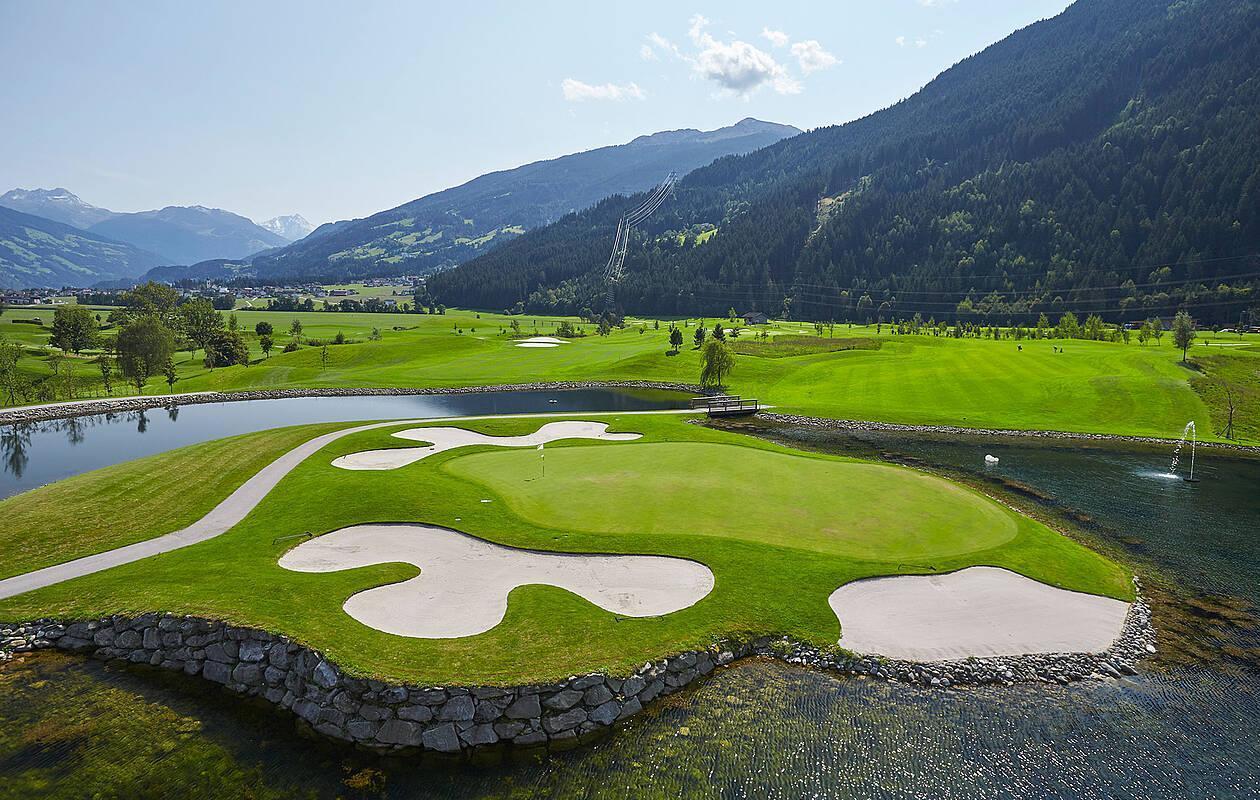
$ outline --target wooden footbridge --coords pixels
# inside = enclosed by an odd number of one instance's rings
[[[690,408],[706,411],[709,417],[722,417],[745,416],[757,413],[760,409],[759,400],[752,398],[743,398],[737,395],[709,395],[711,396],[695,397],[690,400]]]

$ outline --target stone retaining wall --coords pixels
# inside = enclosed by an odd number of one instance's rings
[[[1176,445],[1180,439],[1106,434],[1069,432],[1045,430],[975,428],[943,425],[916,425],[868,421],[824,418],[773,412],[760,412],[756,417],[766,421],[836,430],[943,433],[958,435],[1003,436],[1076,440],[1115,441],[1167,445]],[[1251,453],[1260,452],[1260,446],[1232,444],[1199,440],[1196,446]]]
[[[0,411],[0,425],[45,421],[97,414],[137,411],[174,406],[239,401],[313,397],[443,395],[507,392],[512,391],[557,391],[583,389],[656,389],[700,394],[704,391],[697,385],[670,382],[629,380],[625,381],[569,381],[442,388],[418,388],[396,387],[374,388],[319,388],[262,390],[231,392],[215,392],[170,396],[104,398],[67,404],[27,407]]]
[[[509,687],[447,687],[393,684],[348,676],[324,656],[281,635],[200,618],[153,614],[68,623],[52,620],[0,625],[0,662],[16,653],[52,648],[183,672],[220,684],[238,695],[259,697],[288,710],[325,736],[378,750],[416,749],[452,753],[498,744],[533,746],[560,743],[602,730],[640,711],[646,703],[677,691],[716,669],[744,657],[760,655],[836,672],[935,687],[1034,682],[1063,684],[1136,673],[1135,661],[1156,650],[1149,607],[1139,597],[1130,609],[1122,634],[1110,650],[1100,654],[1056,654],[925,663],[855,656],[839,650],[825,652],[791,640],[766,637],[743,643],[724,641],[704,650],[690,651],[647,663],[623,679],[592,672],[554,683]]]

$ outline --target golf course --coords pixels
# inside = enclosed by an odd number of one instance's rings
[[[812,416],[907,424],[1054,431],[1173,438],[1193,419],[1202,440],[1223,440],[1229,424],[1227,388],[1236,405],[1233,442],[1260,442],[1260,337],[1199,331],[1185,361],[1168,334],[1144,343],[1074,339],[957,338],[929,333],[896,335],[892,325],[837,325],[819,330],[809,323],[783,321],[747,328],[729,342],[736,357],[727,390],[774,405],[778,411]],[[208,369],[199,352],[179,351],[174,362],[174,385],[154,375],[144,393],[369,387],[441,388],[545,381],[642,380],[695,384],[701,371],[701,351],[692,344],[696,327],[735,326],[730,320],[632,319],[602,335],[576,318],[517,316],[452,309],[441,315],[247,311],[236,313],[250,352],[250,364]],[[23,348],[18,370],[34,379],[72,368],[82,385],[76,397],[102,396],[93,353],[63,355],[47,346],[51,308],[10,309],[0,319],[0,334]],[[519,347],[514,344],[529,337],[553,335],[563,323],[583,334],[555,347]],[[276,349],[265,357],[253,328],[264,321],[275,329]],[[670,324],[679,327],[686,343],[674,353],[669,343]],[[135,394],[116,381],[114,397]],[[296,320],[302,334],[287,334]],[[38,316],[43,327],[28,322]]]
[[[251,467],[320,435],[335,437],[295,466],[235,526],[208,540],[0,600],[0,619],[90,619],[163,610],[285,633],[355,674],[397,681],[506,685],[552,680],[586,670],[622,674],[660,655],[709,645],[722,637],[781,635],[827,649],[842,643],[843,623],[827,602],[836,588],[872,576],[949,573],[975,566],[998,567],[1056,588],[1129,602],[1134,594],[1127,570],[1053,530],[966,487],[901,467],[798,451],[748,436],[694,425],[691,413],[609,414],[575,417],[619,437],[602,441],[570,436],[537,447],[473,442],[392,469],[348,470],[332,462],[365,451],[423,447],[424,423],[385,422],[342,434],[329,425],[288,428],[203,444],[88,473],[0,502],[7,577],[127,544],[156,539],[208,513],[249,476],[245,467],[210,481],[186,478],[214,474],[224,446],[251,453]],[[476,635],[433,638],[389,634],[353,619],[347,601],[361,592],[414,579],[422,570],[388,554],[362,566],[307,573],[280,562],[345,528],[409,523],[531,553],[654,556],[700,565],[713,579],[672,613],[637,616],[613,613],[565,589],[523,576],[510,592],[503,621]],[[540,430],[543,419],[507,418],[446,422],[485,437],[523,437]],[[126,487],[154,480],[153,506],[141,526]],[[178,493],[165,488],[161,475],[185,475]]]

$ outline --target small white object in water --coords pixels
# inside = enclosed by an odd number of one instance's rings
[[[553,404],[559,403],[557,399],[549,399],[548,403]]]
[[[990,454],[986,454],[984,459],[986,463],[990,464],[994,464],[999,462],[999,458],[994,456]]]

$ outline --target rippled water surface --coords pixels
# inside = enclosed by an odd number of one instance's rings
[[[1027,686],[934,691],[797,670],[772,662],[745,662],[631,720],[628,726],[586,748],[507,760],[500,754],[469,763],[382,759],[299,737],[290,719],[267,708],[229,704],[216,688],[180,676],[101,664],[55,653],[34,656],[0,669],[0,797],[247,797],[884,798],[1200,798],[1260,797],[1260,630],[1254,614],[1260,602],[1260,462],[1199,454],[1200,485],[1142,474],[1167,470],[1168,449],[1086,447],[1022,440],[826,435],[806,430],[762,430],[778,440],[841,452],[918,460],[1025,506],[1051,520],[1071,520],[1100,545],[1143,570],[1159,612],[1162,653],[1138,678],[1068,687]],[[984,466],[985,452],[1000,457],[995,467]]]

